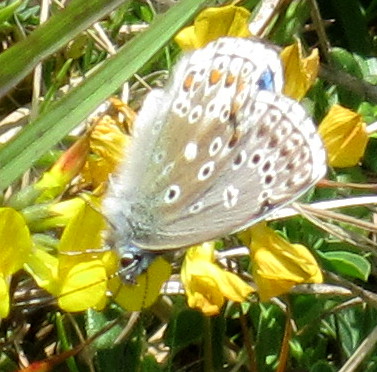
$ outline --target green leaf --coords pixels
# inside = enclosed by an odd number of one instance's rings
[[[273,37],[274,42],[278,44],[289,44],[295,42],[294,38],[304,26],[308,19],[310,15],[310,8],[306,2],[302,1],[296,2],[291,2],[288,7],[287,11],[284,13],[277,26],[274,30]]]
[[[318,361],[311,367],[310,372],[335,372],[336,370],[336,368],[332,366],[329,362],[323,361]]]
[[[141,363],[142,348],[143,346],[142,339],[136,337],[126,343],[124,343],[117,345],[113,345],[111,349],[101,350],[97,351],[96,360],[97,372],[119,371],[136,372],[141,371],[140,367]]]
[[[355,59],[353,54],[346,50],[341,48],[333,48],[331,52],[331,55],[332,61],[335,65],[335,67],[338,67],[352,75],[356,77],[361,79],[363,78],[363,74],[361,69],[358,63]]]
[[[150,355],[146,355],[144,359],[142,360],[141,365],[141,369],[139,369],[139,371],[146,372],[162,372],[167,370],[161,366],[162,365],[158,363],[154,357]]]
[[[364,156],[363,161],[363,166],[368,170],[377,173],[377,138],[371,137],[368,142]]]
[[[360,79],[363,79],[363,72],[358,62],[355,58],[353,54],[341,48],[333,48],[331,52],[331,57],[334,68],[345,71],[350,74]],[[362,99],[349,90],[339,87],[337,87],[338,96],[339,100],[344,106],[356,109],[361,103]]]
[[[197,311],[193,310],[183,310],[178,313],[170,322],[166,333],[166,337],[165,341],[166,345],[172,348],[176,352],[185,347],[191,344],[196,343],[202,339],[203,335],[203,323],[204,319],[202,314]]]
[[[217,372],[221,370],[224,364],[224,348],[223,346],[226,341],[225,335],[226,327],[226,318],[222,315],[215,317],[211,318],[211,327],[212,339],[213,361],[214,368]]]
[[[135,328],[131,336],[115,346],[114,342],[124,330],[124,324],[119,322],[94,340],[91,347],[93,353],[95,350],[96,357],[95,362],[97,367],[96,371],[102,372],[107,371],[121,371],[125,370],[131,372],[140,371],[140,367],[142,350],[145,341],[143,337],[143,332],[140,322]],[[99,332],[103,332],[104,328],[109,326],[114,320],[122,316],[122,309],[114,304],[99,313],[93,310],[87,310],[85,319],[87,336],[93,336]]]
[[[296,296],[292,296],[291,301],[294,306],[292,310],[294,318],[298,328],[305,327],[313,329],[313,332],[310,332],[310,336],[315,334],[314,329],[318,327],[318,320],[319,314],[323,313],[326,305],[326,300],[316,296],[310,295],[298,295]]]
[[[260,310],[259,317],[256,317],[256,306],[250,310],[250,314],[257,319],[253,327],[257,330],[255,344],[255,351],[259,365],[265,367],[261,369],[265,372],[274,371],[276,370],[279,353],[284,333],[284,324],[285,320],[282,312],[277,306],[266,303],[257,305]],[[274,343],[270,341],[274,339]],[[268,335],[268,337],[264,336]]]
[[[339,345],[341,345],[343,353],[346,359],[354,353],[356,348],[368,337],[375,327],[377,319],[377,314],[375,310],[361,304],[358,306],[353,307],[355,308],[344,309],[340,312],[334,318],[329,320],[332,327],[338,336]]]
[[[377,72],[377,59],[373,57],[374,58],[366,58],[366,57],[354,54],[354,58],[355,60],[358,64],[361,70],[363,76],[363,80],[375,85],[377,82],[376,74]]]
[[[377,118],[377,109],[376,105],[368,102],[362,102],[362,103],[358,108],[358,113],[362,115],[364,120],[366,123],[370,123],[374,122]],[[376,137],[376,133],[370,135]],[[377,70],[375,75],[376,77],[377,75]]]
[[[99,312],[91,309],[86,311],[85,315],[86,331],[88,336],[92,336],[96,334],[102,330],[106,326],[115,319],[121,316],[121,311],[114,305],[105,311]],[[103,349],[111,349],[114,345],[114,341],[120,334],[124,328],[121,324],[118,324],[113,327],[97,338],[93,341],[93,346],[96,350]]]
[[[323,259],[328,263],[330,267],[341,274],[360,279],[366,281],[371,271],[371,266],[368,260],[364,257],[357,254],[345,251],[333,251],[329,252],[318,252]]]

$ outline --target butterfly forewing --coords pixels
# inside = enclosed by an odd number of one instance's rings
[[[276,209],[297,198],[318,180],[325,171],[325,157],[323,147],[312,122],[298,103],[281,95],[282,70],[278,54],[269,46],[255,40],[224,38],[182,58],[172,76],[171,83],[163,90],[152,92],[146,101],[135,125],[135,139],[128,156],[128,161],[113,183],[107,203],[112,209],[109,213],[109,219],[117,226],[119,214],[124,216],[122,223],[129,226],[131,243],[141,248],[155,250],[183,247],[219,237],[251,225]],[[111,194],[116,195],[111,203]]]

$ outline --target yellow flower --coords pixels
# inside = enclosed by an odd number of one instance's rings
[[[301,100],[305,95],[314,82],[318,74],[319,66],[319,60],[318,49],[314,49],[308,57],[304,58],[300,41],[299,41],[294,44],[285,48],[281,53],[281,56],[284,67],[285,84],[284,89],[284,94],[296,100]]]
[[[11,208],[0,208],[0,239],[1,243],[0,260],[0,318],[4,318],[8,316],[10,307],[9,288],[10,280],[12,275],[22,268],[29,254],[32,250],[32,242],[29,231],[24,219],[21,214]]]
[[[84,201],[81,207],[76,214],[67,225],[60,240],[59,251],[59,269],[58,273],[59,285],[58,303],[61,308],[67,311],[81,311],[93,307],[100,309],[104,307],[106,303],[107,274],[104,262],[104,255],[114,254],[112,252],[98,253],[85,253],[87,250],[100,249],[102,245],[102,238],[101,233],[105,228],[105,222],[103,216],[96,210],[92,206],[97,204],[95,198],[90,198],[90,204]],[[72,256],[63,254],[70,251],[80,252],[80,254]]]
[[[163,283],[169,279],[171,274],[171,265],[161,257],[158,256],[151,264],[145,272],[136,278],[136,283],[129,285],[123,283],[119,276],[113,277],[108,284],[109,289],[113,295],[115,301],[125,309],[129,311],[139,311],[151,306],[156,301],[160,294]],[[113,267],[112,274],[119,270],[118,259],[115,259],[112,264]]]
[[[319,132],[324,142],[328,154],[329,164],[334,167],[351,167],[357,165],[361,158],[364,154],[368,140],[368,135],[366,131],[366,125],[360,115],[339,105],[334,105],[322,121],[319,127]]]
[[[107,275],[104,256],[113,254],[113,252],[95,253],[85,253],[89,250],[100,249],[102,243],[101,232],[106,226],[103,217],[90,205],[81,199],[81,205],[77,205],[76,214],[71,218],[64,231],[59,246],[60,254],[58,258],[39,250],[29,258],[25,268],[34,278],[39,285],[58,298],[58,306],[67,311],[82,311],[92,307],[99,309],[104,308],[106,301]],[[72,255],[63,254],[73,251],[78,254]],[[95,199],[91,198],[90,203],[95,204]]]
[[[90,147],[92,151],[92,155],[88,159],[84,167],[82,174],[82,184],[91,184],[95,188],[107,182],[110,173],[114,172],[117,166],[123,157],[124,151],[124,147],[126,146],[128,139],[121,127],[119,121],[108,115],[104,115],[92,131],[90,138]]]
[[[170,277],[171,271],[170,265],[160,257],[153,262],[146,272],[138,277],[136,285],[125,285],[117,274],[119,269],[119,258],[114,250],[101,252],[102,240],[101,231],[105,230],[105,222],[102,215],[97,212],[96,200],[92,197],[87,203],[82,199],[77,198],[71,200],[74,204],[76,209],[75,213],[70,212],[70,219],[63,233],[59,246],[60,256],[57,258],[41,250],[37,250],[29,257],[25,268],[34,278],[38,285],[57,297],[59,307],[67,311],[75,312],[93,308],[100,310],[106,305],[107,301],[106,293],[108,288],[114,295],[114,299],[127,310],[137,311],[152,305],[159,295],[162,284]],[[90,254],[89,250],[99,250]],[[73,251],[76,255],[69,255]]]
[[[246,232],[239,234],[244,243],[250,246],[251,251],[252,267],[253,275],[261,301],[268,301],[270,298],[278,296],[287,292],[296,284],[309,283],[321,283],[323,279],[321,271],[314,257],[306,247],[298,244],[291,244],[278,235],[263,222],[254,226]]]
[[[187,251],[181,272],[181,279],[185,288],[189,306],[192,308],[199,308],[205,315],[209,316],[218,314],[226,298],[236,302],[242,302],[254,289],[243,281],[236,275],[225,270],[220,267],[215,263],[214,246],[214,242],[208,242],[201,245],[192,247]]]
[[[176,35],[175,40],[182,50],[189,50],[201,48],[211,41],[215,40],[222,36],[245,37],[251,36],[248,28],[248,24],[250,16],[250,12],[245,8],[232,5],[215,8],[208,8],[201,12],[196,18],[193,26],[186,27]]]

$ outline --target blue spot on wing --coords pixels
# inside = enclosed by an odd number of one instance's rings
[[[275,91],[274,80],[274,76],[273,72],[269,69],[266,69],[261,75],[258,81],[257,82],[257,86],[258,84],[260,90]]]

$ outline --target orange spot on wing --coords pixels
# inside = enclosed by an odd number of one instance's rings
[[[221,78],[222,75],[219,70],[211,70],[210,74],[210,78],[209,80],[211,85],[217,84]]]
[[[237,94],[238,94],[244,90],[245,88],[245,84],[242,80],[237,86],[237,91],[236,89]]]
[[[192,73],[190,73],[186,78],[183,83],[183,90],[187,92],[191,87],[193,83],[194,79],[194,74]]]
[[[229,73],[226,78],[225,82],[225,86],[228,87],[232,85],[235,81],[235,76],[233,74]]]

